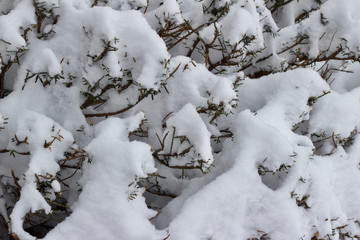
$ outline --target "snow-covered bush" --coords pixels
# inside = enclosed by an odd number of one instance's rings
[[[360,14],[360,0],[317,0],[0,0],[0,234],[3,239],[65,239],[188,240],[271,239],[278,240],[301,239],[360,239],[360,139],[357,134],[360,127]]]

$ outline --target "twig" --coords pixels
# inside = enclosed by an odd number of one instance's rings
[[[2,149],[1,151],[0,149],[0,153],[8,153],[9,152],[18,154],[23,155],[30,155],[30,152],[19,152],[15,150]]]
[[[11,171],[11,174],[13,178],[15,184],[20,191],[21,187],[22,186],[20,186],[16,177],[13,168]]]
[[[139,100],[134,104],[130,105],[129,106],[122,109],[114,112],[100,113],[94,113],[84,114],[86,118],[91,117],[106,117],[120,114],[125,112],[134,107],[146,97],[146,95],[142,95]]]
[[[98,2],[98,0],[94,0],[94,1],[91,7],[97,6]]]

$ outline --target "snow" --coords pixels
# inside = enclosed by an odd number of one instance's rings
[[[203,122],[201,118],[193,105],[189,103],[184,106],[183,108],[170,118],[166,122],[168,126],[175,127],[176,133],[180,136],[185,136],[193,143],[195,148],[204,162],[204,169],[208,168],[211,164],[213,162],[213,158],[211,148],[210,139],[211,135],[206,126]]]
[[[39,19],[32,0],[12,1],[0,1],[0,66],[5,81],[0,102],[0,215],[9,223],[10,231],[21,240],[39,239],[29,230],[26,218],[34,213],[65,221],[50,221],[49,229],[42,233],[45,240],[72,239],[188,240],[267,239],[346,239],[344,233],[354,238],[360,235],[359,171],[360,147],[360,105],[359,64],[360,34],[358,30],[360,1],[291,1],[272,13],[275,1],[221,0],[151,0],[67,1],[47,0],[35,1],[47,11],[38,32],[36,25]],[[55,209],[52,204],[64,199],[65,210]],[[308,17],[299,18],[304,11],[309,11]],[[336,58],[330,54],[338,51]]]
[[[36,22],[35,19],[35,15],[33,11],[29,10],[33,8],[32,4],[30,0],[26,0],[20,2],[13,11],[5,15],[0,15],[0,29],[2,29],[0,33],[0,39],[7,44],[1,44],[0,49],[2,56],[2,61],[6,62],[9,60],[14,58],[14,54],[5,54],[6,52],[17,51],[17,49],[25,47],[26,43],[20,32],[20,27],[28,27]]]
[[[249,126],[249,124],[261,125],[249,111],[244,111],[239,115],[233,128],[237,130],[235,133],[233,142],[228,142],[226,147],[228,151],[221,157],[222,161],[233,161],[233,166],[206,186],[201,188],[191,197],[186,200],[179,214],[171,223],[169,228],[172,233],[172,239],[199,239],[212,237],[216,239],[245,238],[259,230],[267,232],[271,229],[272,236],[276,237],[276,239],[283,239],[296,238],[296,234],[306,230],[306,225],[302,224],[298,225],[301,220],[301,210],[293,205],[288,193],[284,192],[277,194],[272,190],[266,187],[262,182],[256,171],[255,161],[257,160],[256,154],[269,154],[274,148],[268,145],[268,151],[264,147],[264,142],[270,142],[262,136],[264,128]],[[272,134],[266,133],[264,134],[275,139],[273,142],[283,146],[285,157],[277,156],[279,160],[286,158],[286,148],[279,140],[279,136]],[[290,233],[286,233],[286,229],[293,229]],[[258,229],[253,229],[254,225]],[[262,148],[260,153],[259,147]],[[260,136],[256,136],[257,132]],[[221,216],[229,216],[224,218]]]
[[[159,23],[163,26],[167,25],[166,21],[173,21],[178,24],[181,24],[183,21],[182,17],[181,17],[179,5],[176,0],[165,0],[160,7],[157,8],[152,11],[151,11],[145,15],[146,18],[153,28],[156,28]]]
[[[51,183],[51,186],[55,192],[60,192],[61,191],[61,187],[59,182],[57,180],[53,180]]]
[[[229,40],[233,44],[241,40],[245,34],[249,36],[256,36],[257,40],[259,46],[263,45],[262,38],[262,31],[260,26],[255,24],[259,24],[259,18],[258,14],[256,10],[256,5],[254,2],[250,2],[244,7],[240,6],[244,3],[239,2],[235,5],[223,19],[219,22],[220,28],[224,36],[225,40]],[[232,23],[236,23],[236,27],[232,27]]]
[[[320,133],[324,132],[331,135],[333,133],[339,134],[343,137],[348,137],[355,128],[358,129],[360,128],[360,88],[358,87],[348,92],[341,94],[334,91],[328,97],[324,98],[318,100],[310,121],[310,131]],[[328,119],[333,119],[325,125],[322,123]]]
[[[36,55],[32,61],[32,66],[31,71],[35,73],[40,72],[48,72],[50,76],[53,76],[57,74],[61,73],[60,59],[59,61],[56,57],[56,56],[52,50],[48,48],[45,48]]]
[[[134,183],[131,188],[128,185],[137,180],[133,177],[146,177],[147,173],[155,172],[154,164],[149,145],[138,141],[129,142],[128,137],[128,132],[136,129],[144,116],[142,112],[132,117],[127,119],[111,118],[97,124],[95,138],[85,149],[90,153],[92,162],[86,166],[86,177],[83,181],[84,186],[82,192],[72,215],[64,222],[60,224],[46,236],[47,240],[63,238],[70,239],[116,239],[120,236],[125,239],[158,239],[162,237],[163,233],[156,231],[155,227],[147,220],[156,214],[151,210],[146,207],[144,199],[141,195],[143,190],[135,188]],[[130,199],[132,193],[139,195],[134,199]]]
[[[22,239],[36,239],[22,229],[23,219],[29,210],[30,211],[34,212],[43,208],[48,215],[51,209],[50,205],[48,205],[43,196],[37,189],[37,178],[44,176],[54,176],[61,169],[55,160],[62,158],[63,153],[73,142],[72,134],[61,129],[61,127],[50,119],[38,113],[27,111],[23,112],[21,117],[18,116],[16,137],[17,135],[20,139],[26,136],[30,151],[32,152],[28,170],[24,173],[26,178],[21,190],[21,198],[15,205],[13,210],[10,216],[12,229]],[[49,147],[44,147],[44,143],[45,142],[52,143]],[[57,141],[52,142],[53,139]]]

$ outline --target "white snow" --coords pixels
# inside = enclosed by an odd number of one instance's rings
[[[65,220],[56,225],[52,220],[45,240],[73,239],[186,240],[271,239],[279,240],[306,239],[354,239],[360,236],[359,168],[360,150],[360,114],[359,53],[360,45],[359,16],[360,4],[359,0],[289,1],[275,11],[271,11],[279,1],[250,0],[110,0],[106,1],[72,0],[0,0],[0,70],[5,83],[1,86],[0,115],[0,214],[9,225],[9,230],[21,240],[37,239],[34,232],[29,231],[26,217],[35,212]],[[57,200],[65,200],[66,211],[52,208]],[[43,20],[37,12],[39,5],[44,13]]]
[[[155,172],[154,164],[149,145],[138,141],[129,142],[128,137],[128,132],[136,129],[144,116],[141,112],[133,117],[125,119],[111,118],[99,123],[96,127],[96,134],[95,138],[85,149],[90,153],[92,162],[86,166],[86,171],[83,190],[71,216],[64,222],[60,224],[46,236],[46,240],[63,238],[70,239],[116,239],[120,237],[126,239],[160,239],[164,234],[157,231],[148,219],[157,214],[153,211],[148,209],[142,196],[143,190],[136,188],[135,178],[146,177],[147,173]],[[130,195],[134,193],[137,195],[135,199],[131,200]],[[133,183],[132,187],[128,186]]]
[[[193,143],[196,150],[200,155],[204,162],[204,169],[210,166],[213,161],[213,158],[211,148],[210,139],[211,135],[206,126],[197,112],[194,106],[189,103],[184,106],[183,108],[170,118],[166,122],[168,126],[175,127],[177,135],[182,136],[187,136],[191,143]]]

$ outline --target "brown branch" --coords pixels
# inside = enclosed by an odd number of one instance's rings
[[[88,107],[100,104],[103,104],[108,101],[104,99],[102,99],[94,101],[89,100],[89,97],[81,106],[80,108],[82,109],[86,109]]]
[[[46,17],[44,13],[40,10],[36,2],[36,0],[33,0],[33,6],[35,7],[37,18],[37,33],[40,33],[41,29],[41,26],[43,21]]]
[[[2,149],[1,151],[0,149],[0,153],[6,153],[11,152],[22,155],[30,155],[30,152],[19,152],[15,150]]]
[[[45,199],[47,202],[57,206],[62,207],[68,209],[70,209],[70,207],[64,205],[50,200],[45,198]]]
[[[118,49],[114,47],[111,47],[110,45],[111,41],[108,41],[106,47],[104,49],[97,58],[96,58],[92,61],[96,62],[100,61],[107,53],[113,51],[117,51]]]
[[[171,194],[162,192],[158,191],[159,192],[152,191],[148,189],[146,189],[146,193],[147,191],[148,193],[160,196],[168,197],[172,198],[176,198],[178,196]]]
[[[18,182],[17,176],[16,178],[13,168],[11,171],[11,174],[13,178],[15,184],[20,191],[21,187],[19,183]]]
[[[91,117],[105,117],[117,115],[125,112],[129,110],[134,107],[146,97],[146,95],[142,95],[138,101],[134,104],[132,104],[120,110],[114,112],[100,113],[94,113],[84,114],[84,115],[86,118]]]
[[[10,61],[6,64],[2,65],[1,69],[0,70],[0,98],[1,98],[5,97],[3,96],[4,92],[5,76],[6,72],[9,70],[13,63],[14,62]],[[0,54],[0,58],[2,59],[1,52]]]
[[[67,168],[76,169],[79,167],[77,166],[63,165],[60,166],[63,168]]]
[[[65,178],[60,180],[59,178],[59,182],[62,182],[68,179],[69,179],[75,175],[80,168],[82,163],[84,160],[84,158],[80,158],[80,160],[77,165],[75,171],[69,176]]]
[[[167,163],[161,160],[156,153],[153,153],[153,156],[156,161],[165,166],[169,168],[175,169],[179,169],[183,170],[183,169],[187,170],[191,170],[198,169],[202,171],[202,170],[201,166],[182,166],[174,165],[170,165]]]
[[[232,50],[229,54],[225,56],[220,60],[218,62],[212,63],[209,60],[209,65],[208,70],[211,71],[215,69],[216,67],[221,66],[236,66],[240,64],[239,62],[229,62],[229,60],[233,57],[231,56],[238,52],[242,50],[241,49],[237,49],[238,44],[235,44],[234,48]]]
[[[92,3],[91,7],[97,6],[98,2],[98,0],[94,0],[93,5]]]
[[[189,57],[191,57],[192,54],[196,48],[197,44],[200,42],[200,38],[198,37],[194,42],[191,49],[189,50],[186,56]]]
[[[309,12],[305,11],[303,13],[299,15],[295,18],[294,22],[297,23],[304,19],[308,16]]]
[[[129,88],[133,82],[132,81],[128,81],[128,83],[121,87],[122,88],[118,90],[118,92],[119,94]]]
[[[147,0],[147,4],[143,13],[145,14],[146,13],[149,6],[149,0]]]
[[[199,26],[195,29],[192,29],[190,32],[182,37],[170,46],[168,47],[168,51],[170,50],[174,47],[179,43],[185,39],[187,38],[194,33],[198,31],[205,26],[207,25],[205,24],[203,24]]]
[[[270,7],[269,11],[270,9],[271,13],[273,13],[279,9],[279,8],[284,6],[292,2],[293,1],[295,0],[289,0],[287,1],[286,1],[280,4],[275,4],[271,7]]]
[[[149,221],[151,221],[160,215],[161,212],[159,210],[156,215],[150,218]]]
[[[168,233],[167,237],[166,237],[162,240],[166,240],[170,237],[170,233]]]
[[[158,154],[158,156],[173,157],[177,157],[185,155],[185,154],[190,152],[190,151],[193,146],[191,146],[185,149],[180,153],[172,153],[162,154]]]
[[[95,107],[96,108],[98,107],[108,101],[107,100],[107,99],[92,100],[90,96],[89,96],[81,106],[80,108],[83,109],[87,109],[85,108],[92,106],[100,104],[99,105],[99,106]],[[129,80],[127,84],[123,85],[118,91],[119,94],[127,89],[131,86],[133,82]],[[103,89],[102,89],[101,93],[97,96],[96,96],[97,98],[101,96],[107,91],[110,89],[113,89],[111,84],[109,84]]]
[[[173,71],[167,78],[166,80],[170,79],[175,73],[179,68],[181,64],[180,62],[178,65]]]
[[[214,135],[210,137],[214,139],[225,138],[229,138],[233,137],[233,134],[231,133],[227,133],[229,134],[218,135],[220,136],[216,136]]]

